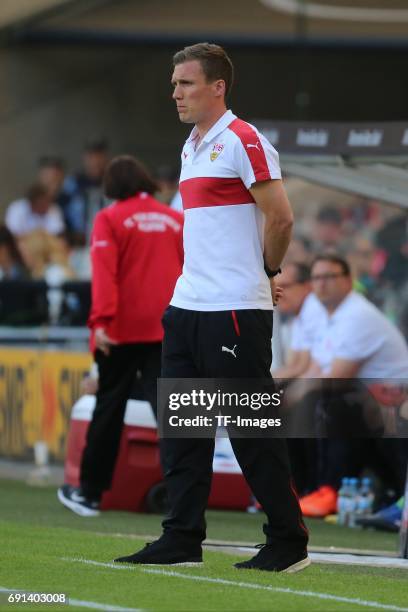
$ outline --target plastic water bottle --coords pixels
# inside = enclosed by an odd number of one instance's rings
[[[349,527],[356,527],[355,521],[358,504],[359,493],[358,486],[358,479],[353,477],[349,479],[349,492],[350,492],[348,500],[347,516],[347,523]]]
[[[366,477],[362,479],[362,483],[359,492],[357,503],[357,507],[356,511],[359,516],[372,514],[374,501],[374,494],[372,486],[372,482],[370,478]]]
[[[338,525],[346,525],[346,520],[347,516],[346,509],[348,496],[349,484],[349,479],[346,477],[344,477],[341,482],[341,486],[338,492],[337,506],[338,520]]]

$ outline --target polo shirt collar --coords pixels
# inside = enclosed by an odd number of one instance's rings
[[[334,311],[331,316],[331,320],[336,320],[341,314],[344,308],[346,308],[350,301],[354,300],[355,293],[352,289],[343,299]]]
[[[202,140],[207,143],[211,142],[215,137],[227,128],[227,127],[236,117],[231,110],[227,110],[220,118],[205,135]]]
[[[236,117],[231,110],[227,110],[205,135],[201,141],[208,143],[212,140],[219,134],[227,128],[227,127]],[[188,139],[188,142],[193,142],[198,136],[198,131],[195,125]]]

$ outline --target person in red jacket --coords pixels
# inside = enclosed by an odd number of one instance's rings
[[[104,186],[105,195],[116,201],[96,214],[91,240],[92,278],[92,305],[88,323],[91,330],[91,346],[99,372],[99,384],[96,396],[96,406],[89,428],[81,465],[80,488],[64,484],[58,491],[58,497],[62,504],[81,516],[97,516],[101,494],[110,487],[119,445],[126,405],[136,373],[140,372],[144,395],[156,413],[156,380],[160,376],[161,346],[163,337],[162,316],[170,301],[176,281],[181,273],[183,258],[182,236],[183,216],[151,197],[157,189],[156,184],[139,161],[129,156],[119,156],[111,161],[105,173]]]

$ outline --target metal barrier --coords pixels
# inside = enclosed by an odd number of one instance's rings
[[[0,326],[0,345],[15,346],[51,348],[59,347],[70,350],[88,351],[88,346],[90,333],[88,328],[84,327],[41,326],[37,327],[22,327]]]

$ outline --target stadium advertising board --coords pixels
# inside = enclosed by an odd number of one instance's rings
[[[408,151],[408,126],[407,122],[367,123],[339,123],[271,121],[254,119],[253,122],[279,151],[281,153],[297,153],[355,155],[406,155]]]
[[[61,352],[44,352],[33,350],[22,350],[2,348],[0,352],[0,455],[9,457],[28,458],[32,455],[33,444],[40,440],[46,441],[52,456],[57,459],[64,459],[66,433],[72,405],[80,395],[80,382],[85,373],[89,370],[91,359],[88,354]]]

